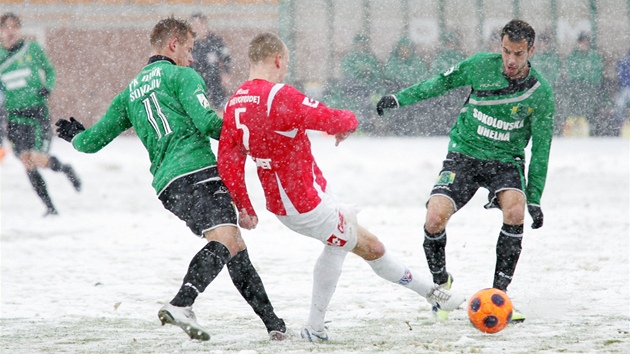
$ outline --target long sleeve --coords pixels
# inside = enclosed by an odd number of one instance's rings
[[[472,66],[471,63],[475,60],[474,56],[457,64],[446,71],[441,73],[434,77],[420,82],[402,90],[394,95],[401,107],[413,104],[422,100],[434,97],[438,97],[455,88],[471,84],[468,73]]]
[[[279,106],[272,108],[277,112],[293,112],[290,114],[281,114],[280,116],[287,120],[285,124],[298,128],[322,131],[332,135],[348,132],[353,132],[358,126],[358,122],[353,112],[345,110],[332,109],[317,101],[309,98],[291,86],[285,86],[286,93],[284,97],[291,97],[291,100],[281,100],[276,104]]]
[[[553,95],[546,100],[546,105],[540,114],[536,115],[532,120],[532,132],[531,159],[529,165],[526,191],[527,201],[530,204],[540,205],[540,202],[546,181],[549,157],[553,132],[554,110],[555,112]]]
[[[41,68],[41,72],[39,74],[42,79],[42,86],[43,86],[51,91],[56,81],[56,74],[55,70],[53,66],[45,54],[41,46],[34,41],[34,53],[40,63]]]
[[[94,153],[100,150],[112,141],[119,135],[132,126],[127,114],[124,104],[122,102],[122,97],[123,93],[117,95],[105,114],[93,126],[78,134],[73,138],[72,143],[73,147],[77,150],[86,153]]]
[[[245,181],[245,174],[244,170],[247,155],[242,149],[240,144],[236,143],[237,135],[232,127],[227,124],[223,128],[221,140],[218,149],[217,163],[220,176],[227,187],[238,210],[245,208],[249,215],[256,215],[254,208],[249,197]]]

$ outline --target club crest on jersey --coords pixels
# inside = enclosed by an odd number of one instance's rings
[[[316,108],[319,104],[319,102],[315,100],[311,99],[307,97],[305,97],[302,103],[303,104],[313,108]]]
[[[398,282],[399,284],[404,285],[409,284],[413,279],[413,277],[411,273],[408,269],[405,269],[405,272],[403,276]]]
[[[450,171],[444,171],[442,172],[441,172],[437,179],[436,184],[441,185],[452,184],[456,175],[456,174]]]
[[[197,94],[196,96],[198,100],[202,107],[203,107],[206,109],[210,108],[210,106],[209,102],[204,94]]]
[[[533,107],[527,107],[521,104],[517,104],[519,105],[512,107],[511,111],[511,115],[512,119],[517,120],[522,120],[531,115],[533,111]]]
[[[338,237],[334,235],[331,235],[326,241],[329,246],[338,247],[343,247],[346,243],[347,241]]]

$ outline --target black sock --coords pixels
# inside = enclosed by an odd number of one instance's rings
[[[447,238],[445,230],[441,232],[433,234],[429,233],[425,227],[424,232],[424,241],[423,246],[428,264],[430,270],[433,276],[434,283],[441,284],[448,282],[448,274],[446,270],[445,249]]]
[[[64,164],[59,161],[54,155],[49,158],[49,162],[48,166],[52,171],[57,172],[61,172],[67,175],[68,179],[70,180],[76,190],[80,192],[81,186],[81,182],[71,166],[68,164]]]
[[[496,246],[496,253],[497,257],[495,271],[493,287],[501,290],[506,291],[508,286],[511,282],[521,252],[522,246],[521,246],[523,234],[523,224],[519,225],[513,225],[503,224]]]
[[[48,166],[51,170],[55,172],[61,172],[64,166],[56,157],[52,156],[49,158],[49,162]]]
[[[28,177],[33,187],[37,194],[41,199],[47,207],[49,212],[56,211],[56,210],[47,191],[46,184],[42,177],[40,173],[36,169],[31,171],[27,171]]]
[[[234,285],[264,323],[268,332],[275,330],[284,332],[286,328],[283,320],[278,318],[268,297],[261,279],[252,264],[246,249],[241,251],[230,260],[227,264],[228,270]]]
[[[175,306],[192,306],[198,294],[204,291],[209,284],[213,281],[223,268],[225,264],[230,258],[230,253],[226,246],[219,242],[215,241],[211,241],[201,250],[195,255],[190,264],[188,270],[178,293],[170,303]]]

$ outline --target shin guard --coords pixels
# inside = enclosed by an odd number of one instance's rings
[[[423,246],[428,265],[433,277],[433,282],[437,284],[442,284],[448,281],[448,274],[446,270],[445,248],[447,240],[447,236],[445,231],[433,234],[429,233],[425,227],[424,232],[424,239]]]
[[[508,286],[511,282],[517,263],[519,259],[522,247],[521,245],[523,236],[523,224],[519,225],[511,225],[503,224],[496,246],[496,262],[493,287],[501,290],[506,291]]]
[[[183,283],[174,299],[170,303],[175,306],[192,306],[198,294],[204,291],[209,284],[213,281],[223,268],[230,258],[230,253],[226,246],[219,242],[215,241],[211,241],[205,245],[205,247],[196,254],[190,263],[187,274],[184,278]]]
[[[247,249],[244,249],[237,254],[226,264],[233,283],[239,292],[265,324],[268,332],[275,331],[285,332],[286,327],[284,321],[276,316],[261,279],[253,266],[249,257]]]
[[[36,169],[31,171],[26,171],[30,182],[37,194],[44,203],[48,210],[48,214],[56,214],[56,210],[52,202],[47,190],[46,184],[42,177],[40,173]]]

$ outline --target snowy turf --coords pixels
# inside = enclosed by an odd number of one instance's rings
[[[166,353],[189,352],[226,353],[396,353],[443,352],[447,353],[630,352],[629,213],[629,141],[615,138],[587,139],[557,138],[553,144],[548,180],[542,203],[546,223],[542,229],[530,230],[531,219],[527,216],[523,252],[509,294],[516,306],[528,316],[526,323],[514,325],[495,335],[484,334],[472,328],[463,309],[452,313],[447,324],[434,323],[428,303],[410,291],[376,277],[367,264],[354,255],[349,255],[327,317],[331,340],[323,345],[299,341],[269,343],[264,327],[232,285],[226,271],[200,296],[194,308],[199,322],[212,332],[210,342],[191,341],[177,326],[160,326],[157,310],[176,293],[191,257],[204,245],[179,220],[163,209],[150,186],[147,153],[135,137],[121,137],[95,156],[74,152],[66,142],[55,139],[52,150],[63,161],[72,163],[84,182],[82,193],[77,194],[64,176],[45,170],[43,174],[61,216],[42,219],[45,208],[31,188],[17,158],[8,155],[1,166],[1,326],[0,349],[3,353]],[[313,134],[313,151],[333,190],[343,200],[362,207],[359,220],[423,278],[429,275],[422,248],[422,227],[427,197],[445,154],[447,138],[376,138],[353,136],[335,149],[333,138]],[[250,191],[261,221],[257,230],[243,232],[254,264],[258,270],[278,313],[297,333],[308,315],[312,267],[323,245],[287,230],[265,209],[262,194],[255,179],[253,163],[248,165]],[[502,220],[499,210],[484,210],[486,191],[481,189],[472,201],[452,218],[448,230],[447,263],[455,278],[454,289],[469,295],[492,284],[496,240]]]

